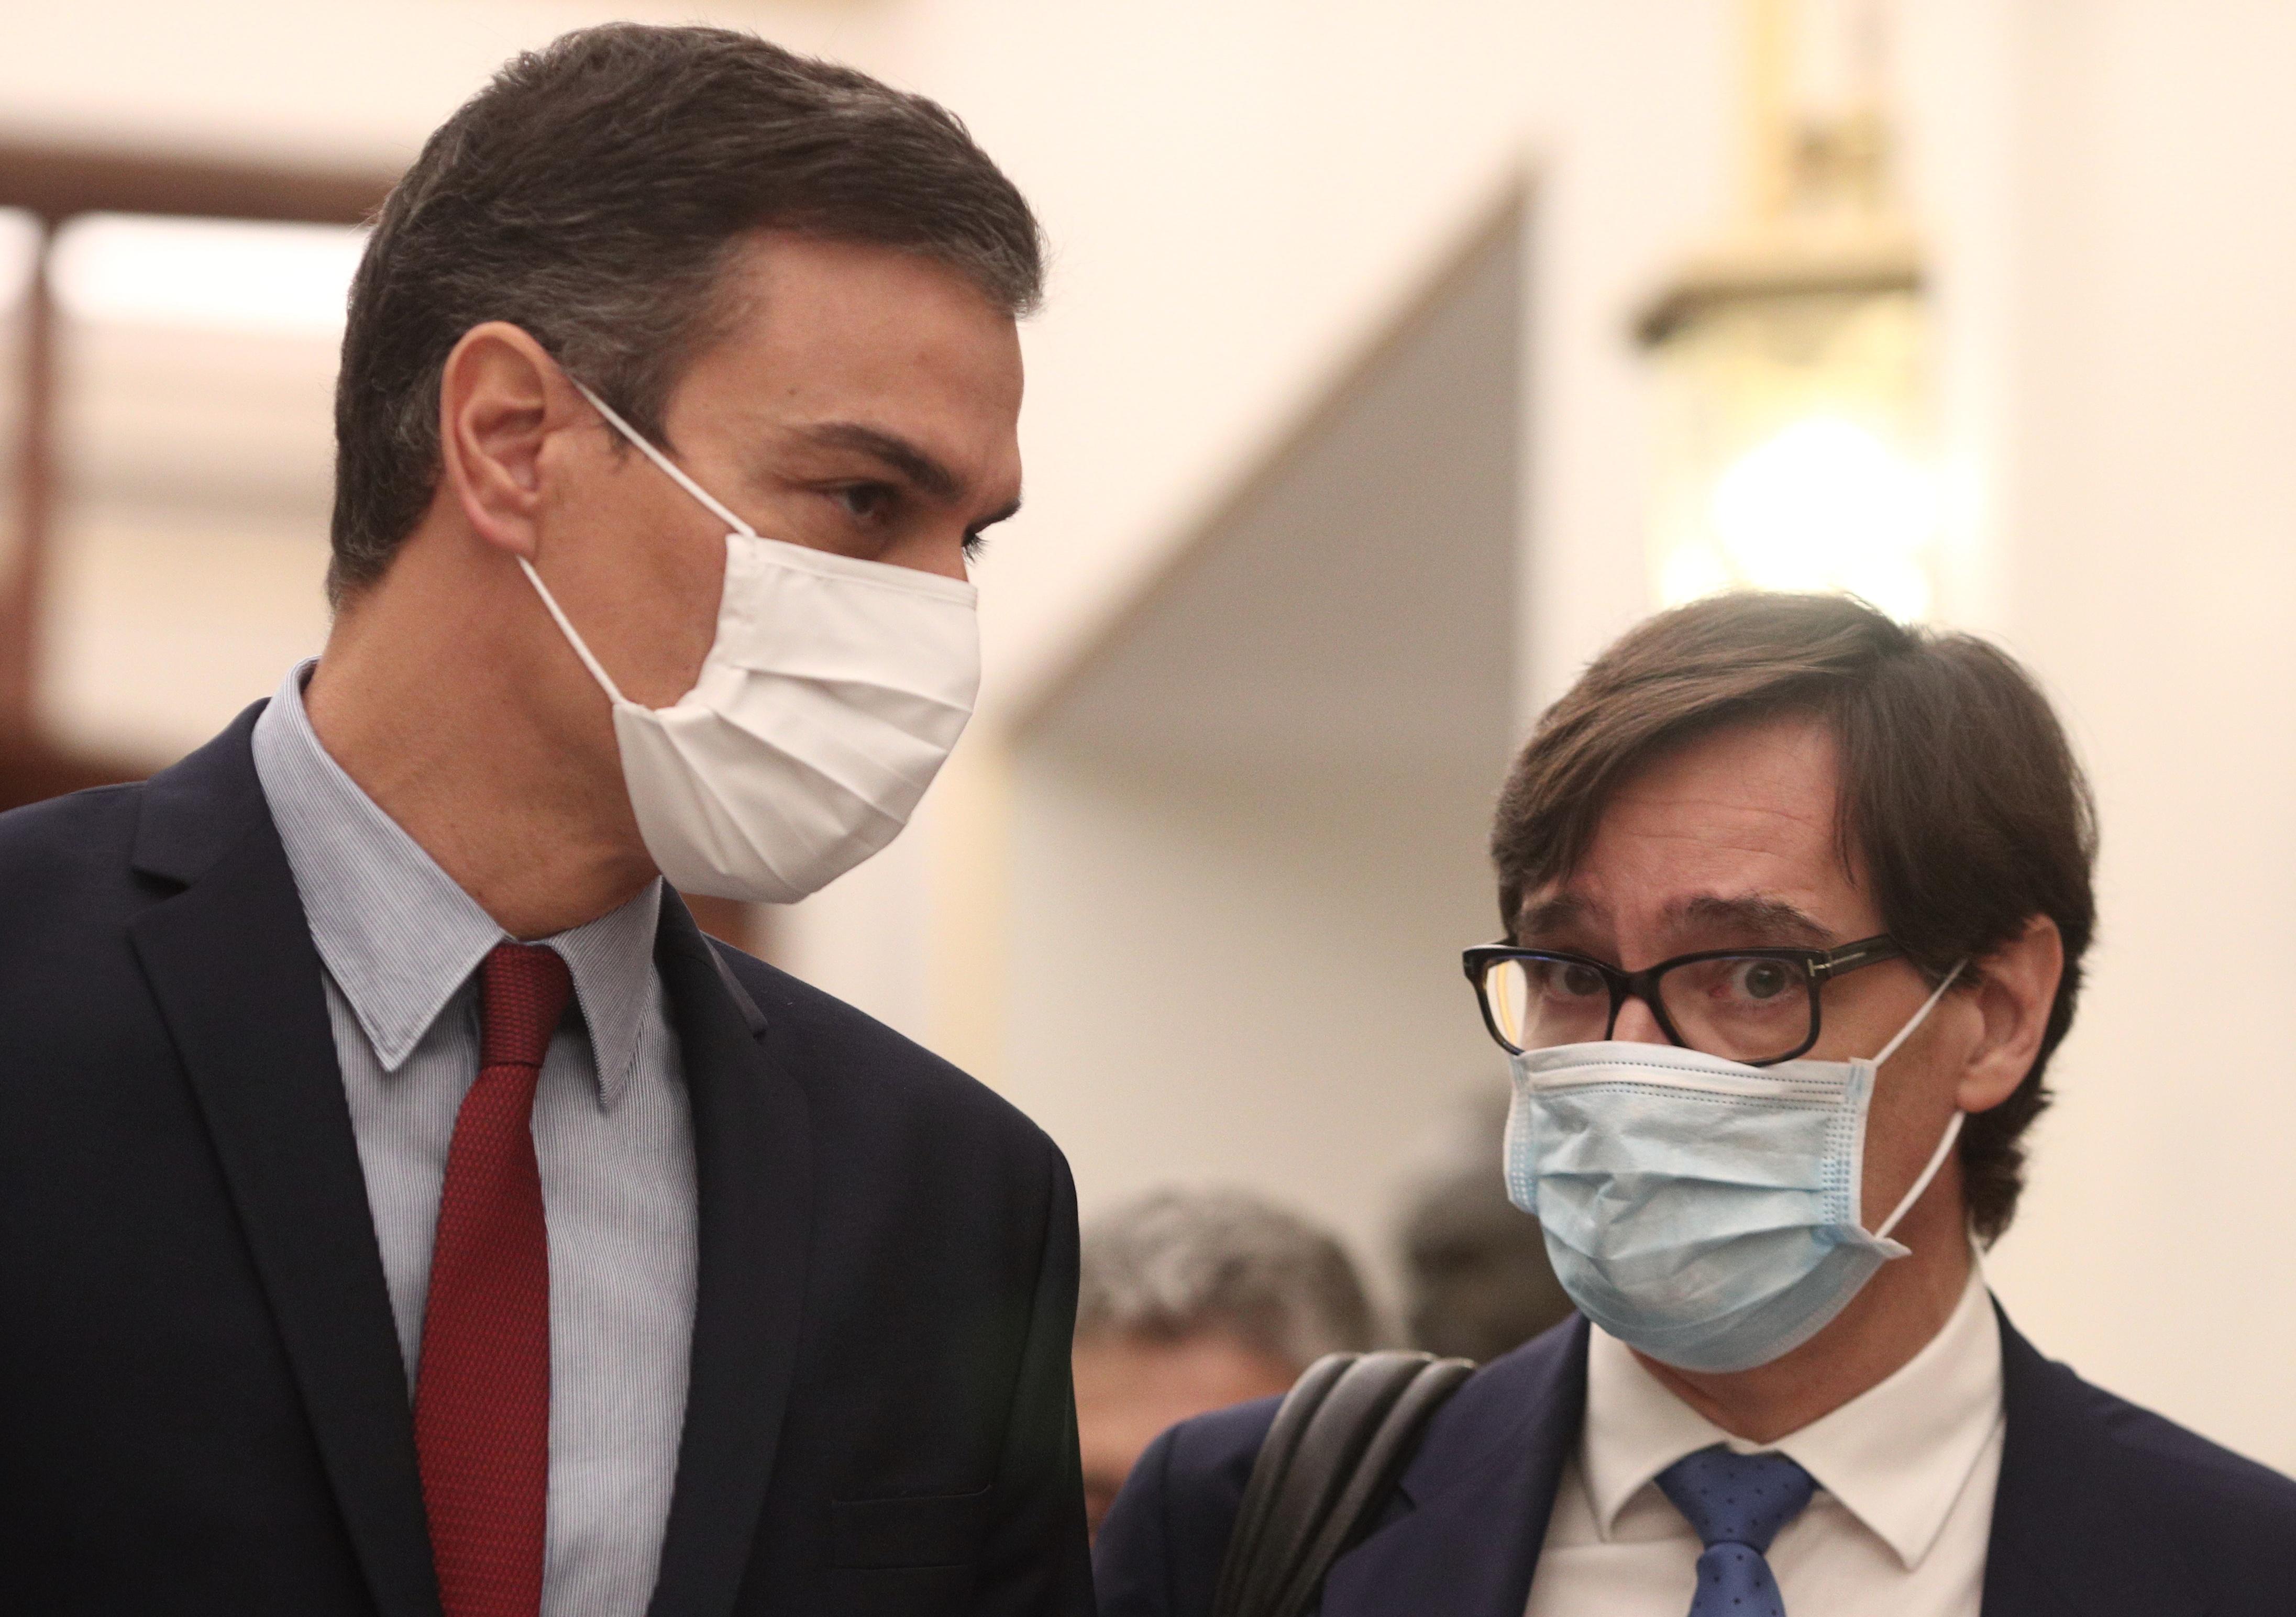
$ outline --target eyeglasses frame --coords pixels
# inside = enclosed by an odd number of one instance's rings
[[[1827,949],[1781,947],[1757,947],[1698,951],[1669,958],[1632,973],[1595,958],[1566,951],[1519,948],[1505,944],[1477,946],[1463,951],[1463,967],[1474,989],[1486,1027],[1496,1043],[1512,1055],[1526,1054],[1502,1033],[1488,997],[1487,979],[1489,967],[1505,959],[1533,959],[1585,966],[1601,974],[1609,990],[1611,1004],[1604,1038],[1610,1038],[1628,998],[1641,999],[1673,1047],[1693,1049],[1674,1027],[1657,989],[1659,978],[1672,969],[1711,959],[1771,959],[1800,966],[1809,985],[1810,1027],[1803,1042],[1786,1053],[1742,1064],[1761,1068],[1793,1060],[1815,1047],[1821,1031],[1820,994],[1825,982],[1868,965],[1906,956],[1902,946],[1884,933]]]

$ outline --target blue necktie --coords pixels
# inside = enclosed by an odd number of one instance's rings
[[[1657,1475],[1656,1483],[1698,1533],[1705,1547],[1697,1563],[1697,1582],[1688,1617],[1784,1617],[1783,1600],[1765,1554],[1778,1532],[1804,1509],[1816,1489],[1815,1480],[1792,1458],[1774,1452],[1742,1456],[1719,1444],[1686,1456]]]

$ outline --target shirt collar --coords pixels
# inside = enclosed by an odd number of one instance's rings
[[[387,1072],[397,1072],[492,948],[509,936],[326,752],[308,722],[301,688],[316,661],[305,661],[291,671],[255,725],[251,743],[257,771],[298,887],[316,949]],[[627,1088],[640,1058],[644,1003],[656,986],[652,956],[662,891],[658,880],[628,902],[590,923],[540,940],[565,959],[593,1048],[602,1107],[611,1111]]]
[[[1587,1414],[1579,1459],[1600,1533],[1607,1539],[1622,1508],[1664,1468],[1688,1454],[1721,1442],[1739,1452],[1781,1451],[1805,1467],[1824,1489],[1886,1544],[1908,1571],[1925,1557],[2002,1416],[2000,1340],[1980,1269],[1972,1256],[1971,1276],[1948,1321],[1913,1358],[1885,1380],[1816,1422],[1773,1443],[1757,1445],[1732,1437],[1677,1399],[1616,1338],[1595,1326],[1589,1343]]]

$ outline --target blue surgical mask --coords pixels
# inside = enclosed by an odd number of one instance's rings
[[[1910,1250],[1888,1236],[1940,1169],[1960,1132],[1957,1111],[1924,1171],[1879,1228],[1866,1232],[1860,1206],[1867,1118],[1877,1071],[1930,1014],[1959,967],[1875,1057],[1842,1062],[1796,1060],[1760,1069],[1676,1046],[1607,1041],[1544,1048],[1513,1057],[1514,1093],[1505,1136],[1505,1174],[1511,1201],[1539,1219],[1557,1277],[1583,1314],[1629,1345],[1669,1365],[1700,1372],[1741,1371],[1777,1358],[1823,1329],[1883,1265]]]

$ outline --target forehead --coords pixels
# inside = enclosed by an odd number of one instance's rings
[[[1673,924],[1720,900],[1760,899],[1790,906],[1833,930],[1850,932],[1874,920],[1854,864],[1846,864],[1838,835],[1839,776],[1837,749],[1830,728],[1818,718],[1794,716],[1728,726],[1669,748],[1643,763],[1613,791],[1577,868],[1526,898],[1525,910],[1564,898],[1621,926]]]
[[[670,418],[730,412],[752,420],[856,419],[933,445],[939,452],[988,470],[999,458],[1017,459],[1016,426],[1023,388],[1017,324],[957,271],[916,254],[876,245],[824,241],[774,231],[751,237],[736,249],[723,275],[716,340],[697,355],[669,403]]]

